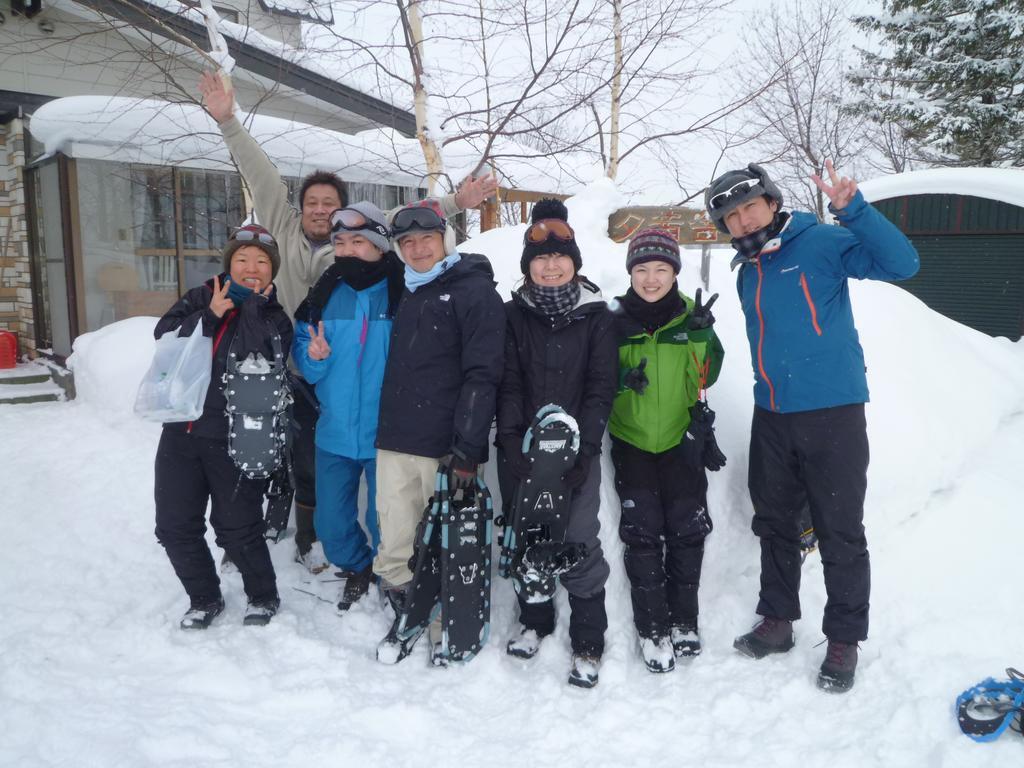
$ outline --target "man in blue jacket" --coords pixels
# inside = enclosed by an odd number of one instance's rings
[[[315,435],[316,509],[313,521],[328,560],[348,574],[337,610],[344,611],[367,592],[373,576],[371,564],[379,543],[376,507],[376,437],[381,390],[395,310],[404,286],[402,264],[390,247],[385,214],[370,202],[361,202],[334,211],[330,217],[335,262],[326,269],[297,310],[293,358],[302,376],[313,385],[321,408]],[[373,542],[369,542],[359,523],[357,504],[360,478],[365,472],[368,494],[365,521]]]
[[[718,229],[731,235],[736,254],[732,267],[740,266],[736,284],[745,316],[755,378],[748,484],[754,509],[752,528],[761,541],[761,588],[757,612],[762,618],[752,631],[736,639],[734,648],[753,659],[788,651],[794,646],[793,621],[799,618],[801,511],[809,508],[821,552],[827,596],[822,628],[829,642],[817,682],[822,689],[841,693],[853,687],[859,642],[867,638],[871,569],[862,519],[869,454],[864,405],[868,398],[865,363],[850,303],[848,278],[896,281],[914,276],[919,266],[918,254],[904,235],[863,199],[854,180],[838,176],[830,162],[825,162],[831,182],[811,177],[831,202],[829,208],[842,226],[823,225],[811,213],[782,211],[782,195],[767,173],[756,164],[722,174],[707,187],[705,205]]]

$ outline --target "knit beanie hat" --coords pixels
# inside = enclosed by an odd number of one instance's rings
[[[276,276],[280,267],[280,258],[278,246],[276,241],[267,229],[257,224],[250,224],[235,229],[222,250],[222,259],[223,271],[230,273],[230,267],[233,254],[242,247],[249,245],[256,246],[265,252],[270,259],[272,268],[272,278]]]
[[[524,275],[529,275],[529,263],[535,256],[553,253],[559,253],[570,257],[578,275],[582,267],[581,255],[573,233],[566,239],[558,237],[553,233],[548,234],[546,238],[534,243],[530,234],[543,234],[543,230],[533,229],[537,224],[545,220],[560,220],[567,223],[568,212],[564,203],[557,199],[543,198],[534,204],[531,214],[531,225],[524,236],[524,247],[521,259],[521,270]]]
[[[669,232],[663,229],[652,227],[643,229],[636,233],[629,243],[626,262],[626,268],[629,273],[636,265],[652,261],[662,261],[668,263],[677,274],[681,271],[681,262],[679,245],[675,237]]]
[[[332,212],[330,218],[332,226],[332,242],[335,235],[341,232],[348,232],[360,235],[370,242],[382,252],[388,252],[391,246],[390,237],[390,231],[386,224],[386,216],[374,203],[367,201],[360,201]],[[350,227],[343,221],[344,211],[353,211],[361,215],[366,221],[366,225],[361,227]]]

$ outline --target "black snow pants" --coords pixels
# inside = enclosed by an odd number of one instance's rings
[[[640,637],[665,637],[671,626],[696,626],[698,614],[698,592],[706,537],[713,527],[707,508],[707,480],[704,468],[694,468],[685,460],[683,445],[660,453],[649,453],[613,436],[611,456],[615,470],[615,484],[621,503],[619,534],[624,546],[624,565],[630,582],[634,621]]]
[[[315,431],[319,413],[319,405],[312,385],[292,372],[293,393],[294,401],[292,414],[291,465],[293,485],[295,489],[295,520],[296,524],[295,543],[300,553],[305,554],[317,539],[313,522],[316,504],[315,479]]]
[[[155,465],[156,538],[163,545],[178,577],[193,602],[207,602],[221,596],[220,585],[215,564],[205,540],[205,515],[208,500],[213,499],[210,520],[216,535],[216,543],[222,547],[240,571],[247,597],[254,603],[277,597],[276,578],[264,535],[265,527],[262,505],[266,480],[250,480],[241,475],[227,453],[227,441],[194,436],[180,430],[164,428],[159,442]]]
[[[574,653],[601,656],[604,648],[604,636],[608,624],[605,606],[605,584],[610,573],[610,568],[603,554],[599,538],[600,524],[598,519],[601,473],[599,456],[593,456],[587,478],[581,486],[573,491],[565,539],[566,543],[581,543],[587,546],[587,557],[558,579],[568,594],[570,609],[570,641]],[[521,623],[542,637],[554,632],[556,619],[553,599],[537,603],[528,603],[517,593]],[[498,468],[499,484],[503,500],[512,498],[518,481],[507,467],[503,452],[498,448]]]
[[[863,522],[869,452],[863,403],[781,415],[755,406],[752,424],[748,484],[754,509],[752,528],[761,541],[761,587],[757,613],[763,616],[793,620],[800,618],[799,590],[801,574],[800,541],[802,510],[809,508],[821,555],[827,597],[822,628],[827,638],[852,644],[867,638],[870,588],[870,564]]]

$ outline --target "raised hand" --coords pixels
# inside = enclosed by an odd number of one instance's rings
[[[463,210],[477,207],[486,199],[494,194],[498,187],[498,182],[495,176],[486,174],[476,178],[468,176],[459,184],[455,197],[455,202],[458,207]]]
[[[219,277],[215,275],[213,295],[210,302],[210,309],[217,318],[222,318],[226,312],[235,308],[234,301],[227,296],[230,284],[230,279],[226,279],[223,286],[220,284]]]
[[[308,326],[310,337],[308,348],[308,355],[312,360],[319,361],[326,359],[331,353],[331,349],[326,339],[323,320],[320,320],[316,329],[311,325]]]
[[[234,113],[234,98],[233,89],[226,86],[225,81],[219,74],[205,71],[201,74],[199,85],[208,113],[220,124],[228,120]]]
[[[717,299],[719,295],[718,293],[713,294],[706,304],[701,304],[702,292],[701,288],[697,288],[692,309],[687,322],[687,326],[689,330],[700,330],[705,329],[711,326],[715,323],[715,319],[711,311],[711,308]]]
[[[836,172],[831,160],[825,160],[825,168],[828,172],[831,184],[827,184],[816,173],[810,177],[818,187],[830,200],[831,206],[837,210],[842,210],[850,203],[857,191],[857,185],[855,181],[845,176],[840,177]]]

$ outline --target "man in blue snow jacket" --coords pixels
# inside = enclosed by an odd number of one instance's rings
[[[782,211],[782,195],[767,173],[756,164],[718,176],[706,190],[705,205],[718,229],[731,235],[736,254],[732,267],[740,266],[736,285],[745,316],[755,380],[748,481],[754,512],[752,528],[761,541],[761,587],[757,612],[762,618],[752,631],[736,639],[734,648],[753,659],[788,651],[794,646],[793,621],[800,618],[799,592],[801,515],[807,508],[818,537],[827,595],[822,628],[829,642],[817,683],[824,691],[843,692],[853,687],[859,642],[867,638],[870,584],[870,566],[863,521],[869,453],[864,406],[868,399],[865,363],[850,303],[848,278],[896,281],[914,276],[920,264],[916,250],[900,231],[864,200],[853,180],[838,176],[829,160],[825,163],[831,181],[811,177],[830,201],[829,208],[842,226],[821,225],[812,213]]]
[[[293,358],[303,377],[314,386],[321,410],[315,435],[316,509],[313,522],[329,562],[348,574],[337,610],[344,611],[365,594],[373,577],[372,564],[379,542],[376,508],[376,438],[380,397],[394,313],[404,286],[402,263],[391,249],[385,214],[370,202],[361,202],[334,211],[330,216],[331,232],[336,261],[326,269],[297,310]],[[372,547],[359,523],[357,502],[361,474],[365,473],[368,491],[365,521],[372,538]]]

